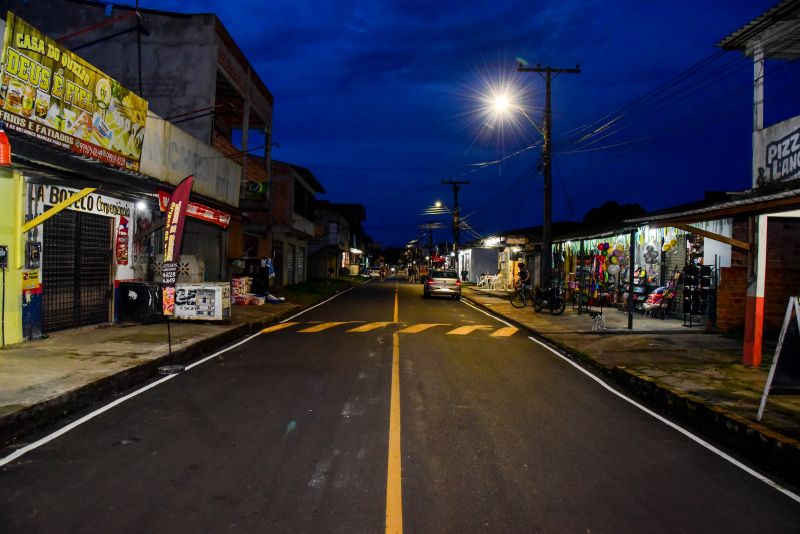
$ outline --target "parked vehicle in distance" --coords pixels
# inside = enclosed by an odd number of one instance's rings
[[[428,298],[432,296],[446,296],[454,299],[459,300],[461,296],[461,281],[455,270],[438,270],[434,269],[429,273],[424,284],[423,298]]]
[[[381,272],[381,268],[377,266],[374,266],[369,269],[368,273],[371,279],[372,278],[380,278]]]

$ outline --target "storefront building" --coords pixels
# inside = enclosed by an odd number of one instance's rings
[[[203,229],[196,241],[216,248],[207,255],[218,260],[200,272],[183,274],[219,280],[225,266],[219,259],[225,245],[225,230],[238,198],[241,167],[154,114],[146,101],[86,61],[50,39],[10,12],[0,31],[4,36],[0,116],[6,124],[12,160],[0,172],[0,187],[5,209],[0,211],[0,237],[7,249],[3,339],[3,344],[33,339],[49,332],[112,321],[119,311],[119,283],[131,280],[157,281],[162,218],[159,212],[159,192],[168,195],[174,185],[191,173],[197,176],[188,211],[193,221],[186,225],[190,243],[193,224]],[[215,241],[205,238],[209,231],[219,236]]]

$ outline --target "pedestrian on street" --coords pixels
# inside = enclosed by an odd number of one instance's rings
[[[523,262],[518,262],[518,282],[520,289],[530,286],[530,274]]]

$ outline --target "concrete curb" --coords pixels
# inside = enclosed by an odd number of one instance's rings
[[[753,462],[769,472],[794,484],[800,485],[800,441],[796,440],[706,402],[685,392],[660,384],[651,378],[621,366],[608,367],[593,359],[589,355],[548,337],[532,328],[500,313],[495,309],[488,307],[466,295],[461,296],[478,307],[503,319],[542,340],[571,358],[609,378],[623,389],[653,409],[685,425],[698,434],[707,437],[728,450]]]
[[[0,417],[0,447],[6,446],[16,439],[56,419],[77,411],[108,396],[116,394],[157,376],[159,367],[172,363],[184,363],[212,353],[231,343],[268,326],[310,308],[313,304],[308,306],[300,306],[280,313],[273,317],[242,324],[213,336],[191,344],[173,352],[172,356],[165,354],[147,362],[96,380],[76,389]]]

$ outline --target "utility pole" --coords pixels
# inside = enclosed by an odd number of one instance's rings
[[[454,268],[458,273],[458,255],[460,244],[459,238],[460,230],[459,208],[458,195],[460,188],[459,186],[469,184],[469,180],[458,181],[456,180],[442,180],[442,184],[453,186],[454,201],[453,216],[454,255]]]
[[[561,69],[563,68],[542,67],[538,64],[534,67],[528,67],[519,62],[517,72],[539,72],[546,81],[546,103],[543,133],[544,139],[542,156],[544,183],[544,215],[540,272],[540,286],[544,288],[549,287],[552,258],[551,243],[552,203],[552,176],[551,153],[552,149],[551,142],[552,117],[551,100],[551,82],[555,75],[563,73],[580,73],[580,67]]]
[[[433,258],[433,251],[434,247],[433,242],[433,230],[438,229],[443,227],[441,223],[433,221],[430,221],[417,227],[421,229],[428,231],[428,257],[429,255],[428,263],[429,267],[432,266]]]

